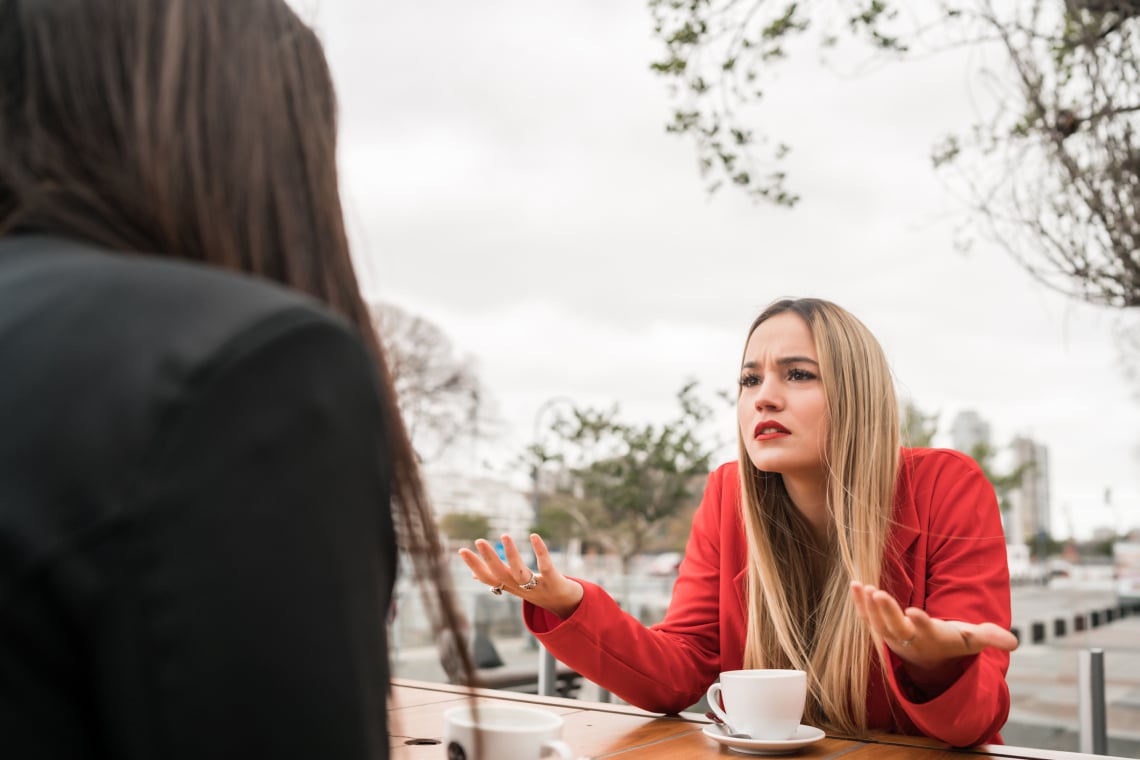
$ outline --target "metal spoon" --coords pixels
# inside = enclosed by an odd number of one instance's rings
[[[710,710],[705,713],[705,717],[709,719],[716,724],[723,734],[730,738],[747,739],[752,739],[750,734],[735,731],[731,725],[727,723],[717,714]]]

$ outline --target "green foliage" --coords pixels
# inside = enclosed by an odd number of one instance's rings
[[[451,513],[442,516],[439,521],[439,528],[448,538],[454,541],[470,542],[480,538],[487,538],[492,530],[487,516],[465,513]]]
[[[539,502],[539,515],[537,525],[532,528],[533,532],[539,533],[550,547],[563,548],[574,538],[586,543],[591,543],[600,508],[596,499],[586,498],[574,495],[571,484],[566,483],[561,490],[541,495]]]
[[[673,0],[648,0],[655,34],[665,48],[661,58],[650,63],[650,70],[666,79],[678,104],[666,128],[669,133],[689,136],[696,142],[698,167],[710,193],[727,183],[744,190],[753,198],[788,207],[795,206],[800,196],[786,187],[787,176],[778,166],[791,150],[783,141],[772,147],[766,134],[755,135],[746,109],[764,97],[763,79],[790,57],[791,44],[817,26],[822,29],[820,46],[825,49],[836,47],[841,39],[834,22],[840,22],[841,35],[865,42],[876,52],[897,55],[909,52],[907,41],[895,29],[899,3],[882,0],[865,0],[844,13],[835,5],[814,0],[787,1],[761,0],[707,0],[680,2]],[[726,133],[747,138],[726,143],[719,136]]]
[[[789,33],[796,33],[805,31],[808,27],[807,20],[795,17],[798,4],[793,2],[786,7],[783,13],[779,15],[760,30],[760,38],[769,41],[779,40]]]
[[[712,449],[701,432],[712,411],[697,395],[694,382],[683,387],[677,395],[678,416],[665,422],[640,424],[621,421],[616,409],[574,408],[571,418],[558,420],[553,426],[568,479],[567,492],[574,495],[572,520],[581,531],[579,537],[590,538],[618,553],[626,565],[631,557],[645,550],[659,523],[671,519],[696,499],[708,470]],[[558,507],[565,512],[572,502],[563,501]],[[552,511],[551,518],[568,522]]]
[[[904,403],[900,417],[900,437],[904,446],[919,448],[930,447],[937,430],[938,413],[930,414],[923,413],[913,402],[908,400]]]
[[[961,225],[958,247],[967,249],[976,237],[989,237],[1045,285],[1087,302],[1124,308],[1140,308],[1140,166],[1140,3],[1135,0],[1028,0],[1018,3],[995,3],[990,0],[936,0],[912,7],[899,0],[858,0],[844,4],[805,0],[647,0],[663,55],[649,67],[667,81],[675,104],[667,131],[694,140],[699,171],[710,193],[729,185],[756,199],[791,208],[800,200],[781,167],[789,147],[771,139],[763,128],[761,104],[767,79],[780,67],[795,64],[795,42],[818,29],[821,53],[847,40],[863,48],[871,59],[905,59],[973,45],[993,97],[979,104],[974,125],[965,135],[948,135],[931,152],[935,169],[954,179],[977,225]]]
[[[553,548],[563,548],[571,539],[583,537],[585,531],[576,518],[574,512],[561,507],[557,507],[540,501],[539,518],[537,524],[529,529],[542,536],[547,545]]]
[[[960,139],[955,135],[948,135],[942,142],[933,149],[931,158],[934,168],[939,168],[954,161],[959,155],[961,151]]]
[[[1101,557],[1112,557],[1114,552],[1115,537],[1088,542],[1087,547],[1087,551],[1090,556]]]
[[[906,52],[907,47],[897,35],[887,34],[882,31],[884,23],[895,19],[899,13],[881,0],[872,0],[865,9],[848,18],[848,27],[854,33],[864,32],[869,35],[874,47],[883,50],[899,52]]]
[[[731,0],[694,0],[686,3],[673,0],[648,0],[656,34],[666,48],[662,58],[649,64],[652,71],[666,78],[679,103],[665,129],[670,133],[690,136],[697,144],[697,166],[711,193],[727,182],[755,197],[783,206],[794,206],[799,196],[785,187],[786,174],[776,168],[790,149],[782,144],[762,162],[755,161],[752,150],[759,144],[752,131],[737,119],[730,102],[744,103],[763,98],[763,89],[755,86],[765,68],[787,56],[787,40],[805,32],[811,23],[798,2],[780,3],[773,12],[757,13],[765,3],[741,4]],[[740,13],[746,20],[740,28],[732,25]]]
[[[1006,473],[997,472],[994,460],[997,450],[989,444],[983,442],[976,445],[968,454],[978,463],[987,479],[993,487],[1002,512],[1008,512],[1011,507],[1009,503],[1009,496],[1011,492],[1018,489],[1026,472],[1032,468],[1032,463],[1025,463]]]
[[[1048,558],[1060,555],[1066,546],[1067,541],[1047,536],[1043,541],[1039,541],[1036,537],[1028,540],[1025,542],[1030,551],[1031,558],[1038,560],[1044,560]]]

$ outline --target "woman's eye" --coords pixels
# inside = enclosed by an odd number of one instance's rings
[[[794,381],[802,381],[813,380],[816,376],[812,373],[806,370],[797,368],[791,368],[788,373],[788,379]]]
[[[753,374],[748,374],[741,377],[738,382],[741,387],[752,387],[758,385],[760,381],[759,377]]]

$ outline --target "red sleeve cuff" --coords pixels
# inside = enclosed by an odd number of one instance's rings
[[[883,649],[888,666],[886,670],[890,689],[907,716],[922,733],[958,747],[972,746],[983,743],[1000,743],[999,728],[1004,724],[1008,710],[1008,699],[1002,700],[984,686],[992,680],[983,678],[983,670],[988,666],[983,656],[975,654],[962,659],[958,676],[942,692],[932,695],[925,692],[912,682],[903,662],[885,643]],[[980,734],[977,710],[989,702],[1005,704],[1002,714],[988,726],[982,727]],[[974,709],[962,709],[966,705],[972,705]]]

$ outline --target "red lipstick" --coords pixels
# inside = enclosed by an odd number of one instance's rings
[[[770,420],[763,420],[756,425],[754,429],[754,439],[763,441],[786,436],[791,434],[787,428],[778,422]]]

